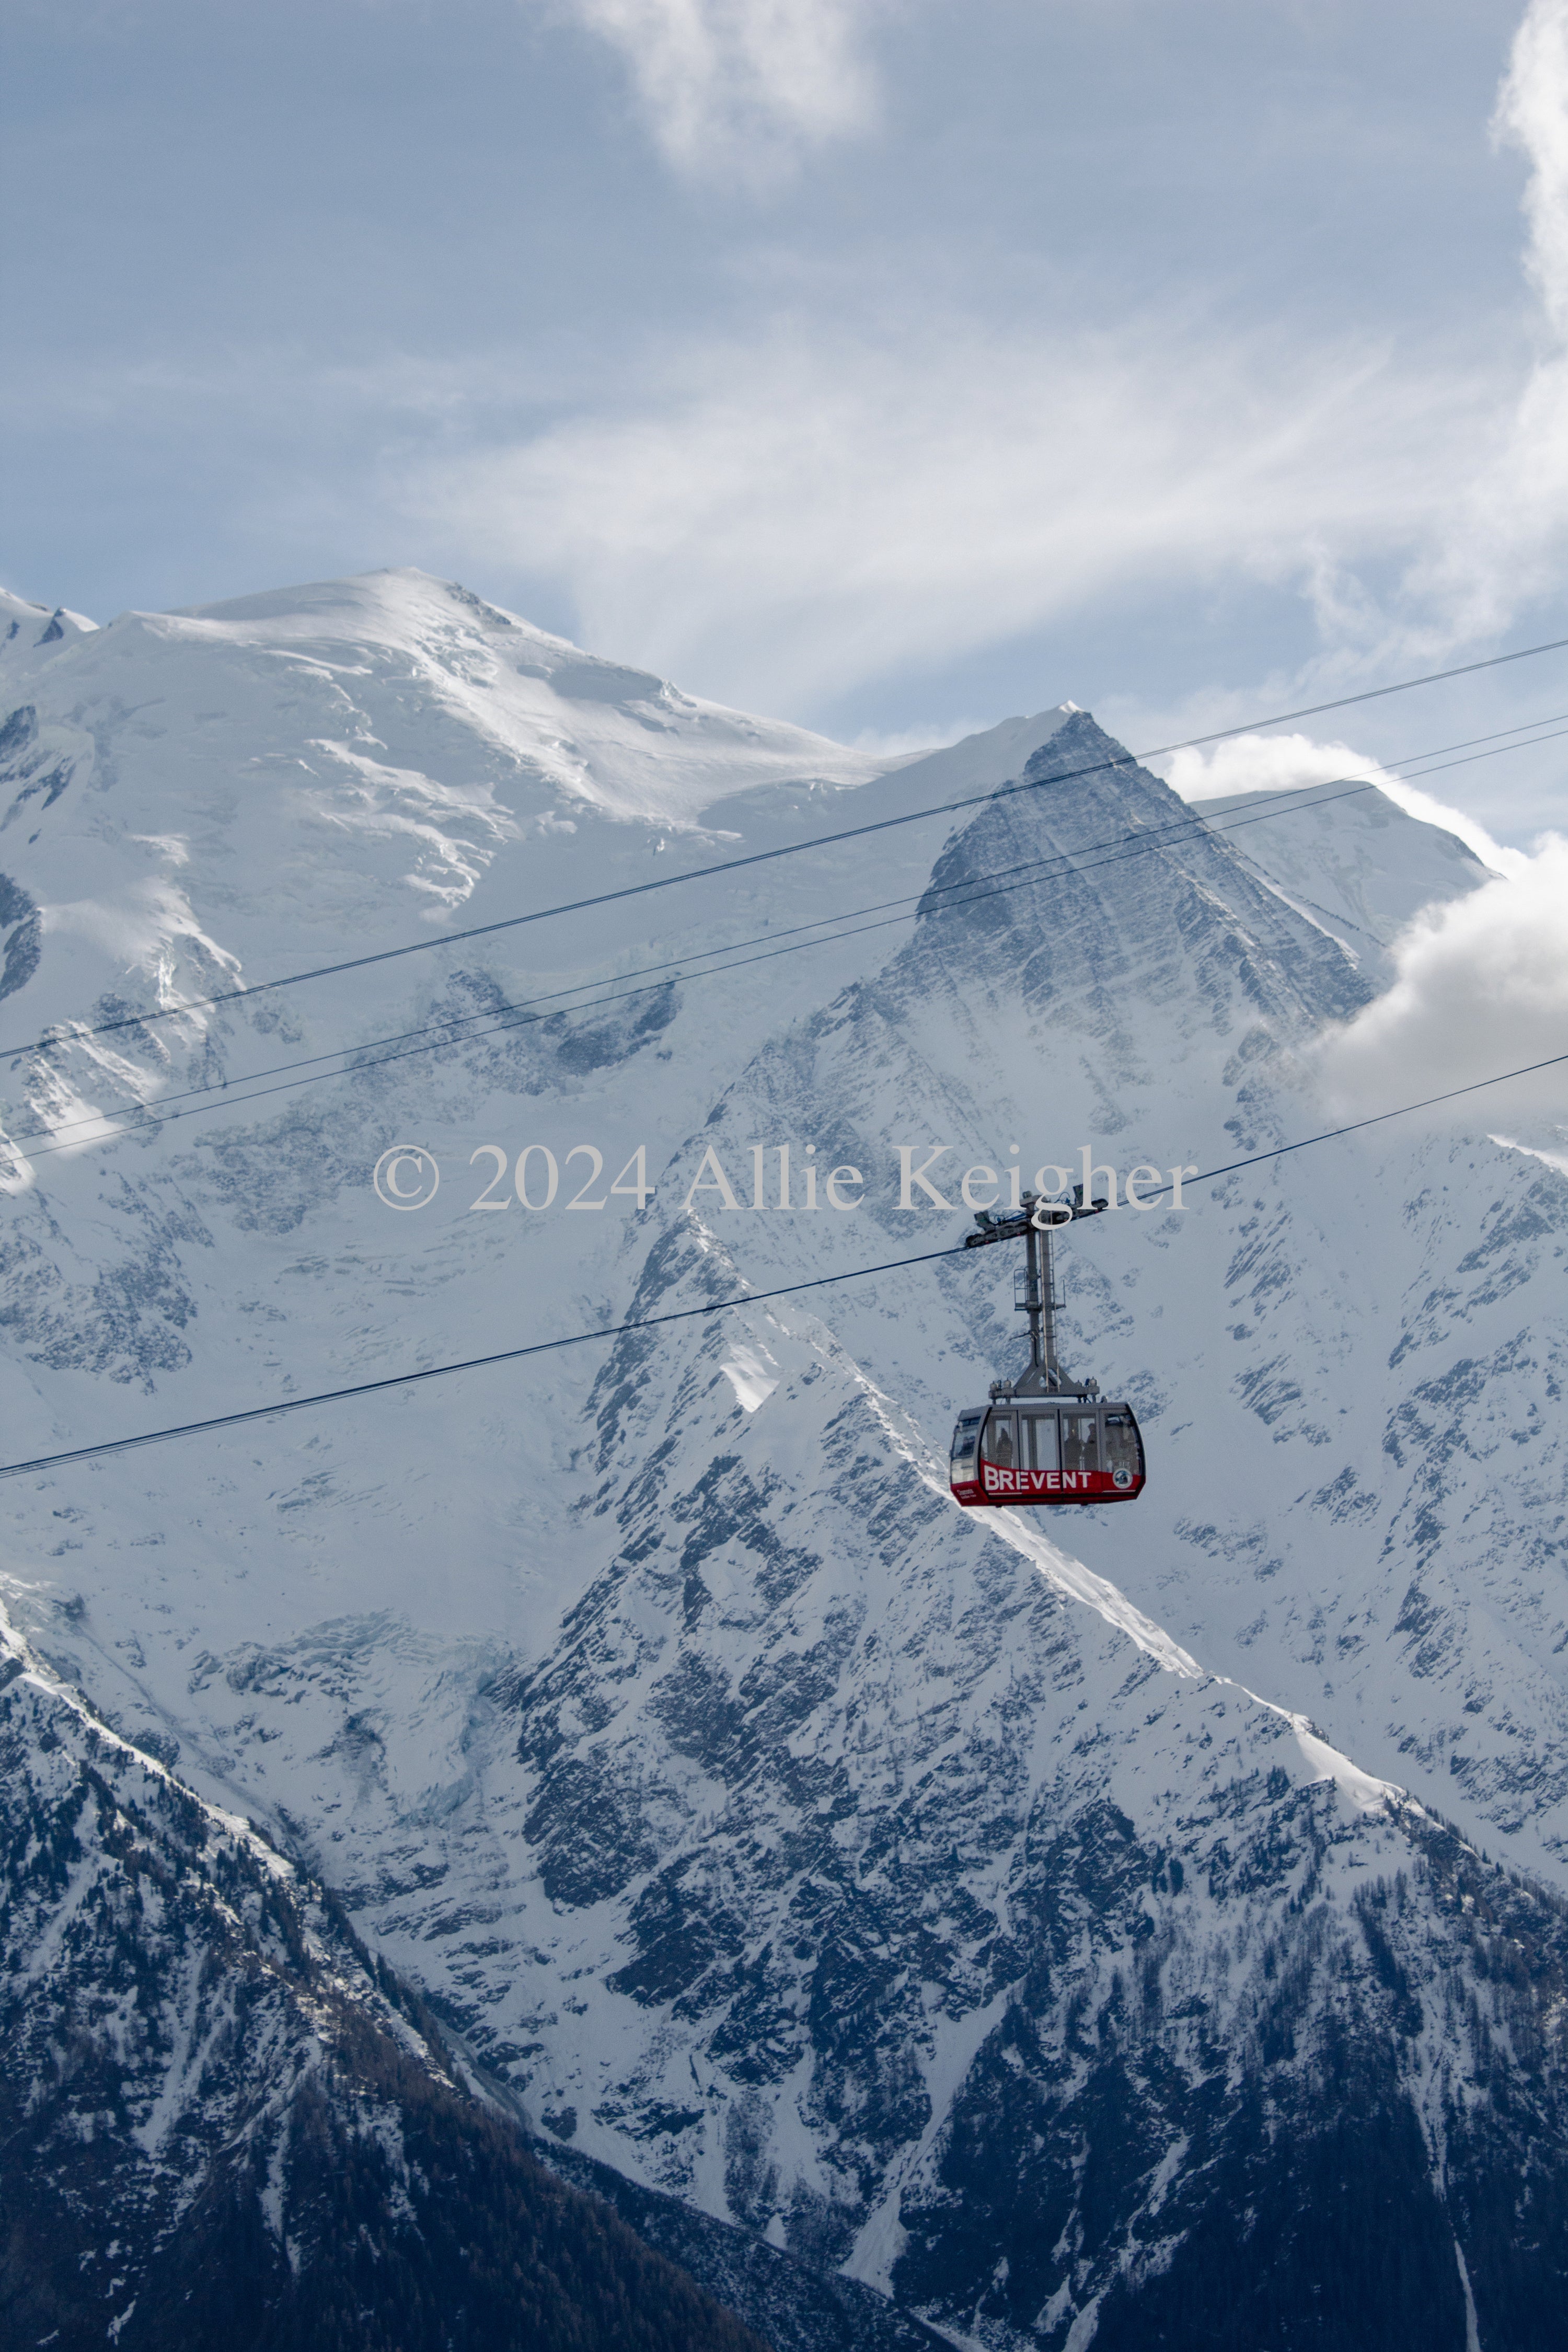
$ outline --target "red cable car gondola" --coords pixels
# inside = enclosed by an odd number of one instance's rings
[[[1061,1304],[1053,1292],[1050,1236],[1053,1226],[1102,1212],[1105,1202],[1085,1205],[1079,1187],[1072,1202],[1051,1202],[1026,1194],[1016,1213],[981,1213],[966,1248],[1022,1237],[1026,1246],[1026,1270],[1016,1280],[1016,1307],[1029,1316],[1031,1365],[1016,1381],[992,1383],[989,1403],[961,1414],[952,1438],[950,1470],[951,1492],[965,1507],[1075,1506],[1135,1499],[1145,1483],[1144,1454],[1135,1416],[1128,1402],[1102,1400],[1096,1381],[1077,1381],[1064,1371],[1056,1354],[1055,1316]]]

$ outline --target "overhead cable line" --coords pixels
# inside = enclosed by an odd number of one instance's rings
[[[724,1299],[451,1362],[269,1403],[2,1465],[0,1478],[37,1474],[187,1436],[210,1433],[515,1361],[602,1339],[612,1339],[684,1320],[703,1318],[895,1270],[969,1255],[963,1244]],[[1184,1185],[1212,1183],[1239,1171],[1501,1084],[1568,1063],[1566,1052],[1208,1170],[1182,1179]],[[1144,1196],[1149,1207],[1173,1188],[1168,1185]]]
[[[568,1013],[593,1011],[675,984],[667,974],[687,982],[710,978],[810,948],[837,942],[909,920],[908,913],[890,914],[881,920],[852,923],[857,914],[882,915],[887,908],[921,909],[942,898],[932,911],[944,912],[1050,881],[1073,879],[1142,854],[1175,845],[1159,837],[1170,834],[1194,840],[1230,832],[1279,814],[1321,808],[1375,788],[1384,770],[1381,766],[1359,781],[1328,779],[1343,789],[1289,788],[1247,802],[1246,810],[1226,819],[1182,818],[1164,825],[1142,827],[1076,850],[1057,852],[999,875],[970,876],[950,885],[926,886],[921,891],[711,950],[700,950],[623,975],[599,995],[563,1008],[559,999],[582,993],[591,981],[531,999],[427,1023],[407,1032],[276,1066],[230,1082],[192,1088],[159,1099],[161,1105],[187,1102],[185,1110],[160,1108],[137,1120],[130,1108],[11,1132],[11,1141],[21,1143],[42,1136],[59,1139],[26,1156],[34,1160],[67,1150],[90,1148],[95,1138],[73,1138],[72,1130],[102,1126],[109,1119],[132,1120],[99,1140],[114,1141],[212,1110],[236,1108],[305,1085],[351,1076],[456,1045],[481,1044],[513,1030]],[[1439,761],[1437,751],[1415,757],[1431,763],[1416,769],[1412,759],[1402,764],[1425,776],[1521,746],[1504,744],[1465,759]],[[1102,847],[1117,853],[1083,866],[1066,862]],[[731,959],[700,971],[681,969],[694,961],[721,956]],[[285,1083],[262,1087],[259,1079],[280,1076]],[[760,954],[742,955],[740,949],[762,948]],[[1053,877],[1042,870],[1051,865],[1063,869]],[[804,931],[819,931],[818,939],[798,938]],[[379,1052],[381,1046],[405,1047],[403,1052]],[[287,1075],[302,1069],[312,1074],[303,1078]],[[852,928],[833,930],[826,927],[848,922]],[[316,1066],[327,1061],[340,1066],[327,1070]],[[467,1037],[446,1034],[468,1029]],[[1537,734],[1533,742],[1556,739]],[[623,987],[624,979],[642,984]]]
[[[868,836],[971,807],[1226,740],[1262,729],[1326,713],[1568,648],[1568,637],[1270,716],[1258,718],[1172,743],[1033,779],[1026,778],[911,812],[738,856],[458,930],[424,938],[393,948],[340,961],[187,1002],[0,1048],[0,1060],[57,1044],[77,1042],[257,997],[281,989],[368,968],[442,947],[448,947],[559,917],[634,898],[690,881],[711,878],[816,849]]]
[[[244,1078],[188,1089],[159,1099],[159,1108],[140,1104],[148,1116],[136,1119],[133,1110],[91,1113],[74,1120],[12,1131],[11,1141],[23,1144],[43,1135],[57,1139],[26,1156],[33,1160],[68,1150],[90,1148],[94,1139],[72,1131],[98,1127],[113,1118],[129,1120],[102,1141],[151,1133],[163,1126],[214,1110],[235,1109],[311,1084],[349,1077],[452,1047],[483,1044],[512,1031],[571,1013],[592,1012],[677,984],[711,978],[814,947],[833,944],[910,920],[910,912],[941,898],[933,912],[942,913],[1045,883],[1071,879],[1174,844],[1150,836],[1173,833],[1192,840],[1264,820],[1257,814],[1235,817],[1228,824],[1197,818],[1116,837],[1117,843],[1089,844],[1088,848],[1112,847],[1115,853],[1086,866],[1062,863],[1074,853],[1059,852],[997,875],[974,876],[900,898],[712,950],[702,950],[620,976],[600,994],[563,1008],[558,1000],[595,983],[425,1024],[411,1031],[260,1070]],[[1321,795],[1310,804],[1319,808],[1373,787],[1360,782],[1339,793]],[[700,971],[682,969],[692,961],[722,956],[731,959]],[[793,936],[807,929],[822,933],[813,940]],[[879,920],[851,922],[859,914],[875,915]],[[1051,865],[1063,868],[1054,876],[1041,871]],[[262,1078],[279,1078],[282,1083],[262,1087]],[[183,1102],[190,1106],[183,1110],[163,1107]],[[852,927],[835,930],[826,928],[833,922]],[[760,953],[742,954],[743,948],[759,948]],[[1282,801],[1300,796],[1282,792]],[[381,1052],[382,1045],[405,1050]],[[339,1066],[318,1068],[325,1061]]]
[[[591,981],[534,998],[426,1023],[406,1032],[286,1063],[219,1085],[190,1088],[160,1098],[157,1110],[147,1104],[12,1131],[9,1139],[19,1146],[42,1136],[55,1139],[26,1155],[28,1160],[151,1133],[168,1124],[226,1108],[235,1109],[306,1086],[355,1076],[453,1046],[480,1045],[515,1030],[571,1013],[594,1011],[676,984],[710,979],[765,961],[864,935],[910,919],[907,912],[886,914],[887,908],[946,912],[1048,882],[1074,879],[1140,855],[1177,845],[1162,836],[1198,841],[1284,814],[1321,808],[1375,788],[1386,770],[1380,766],[1359,780],[1334,779],[1319,787],[1289,788],[1248,801],[1245,810],[1226,818],[1183,817],[1163,825],[1142,827],[1074,851],[1059,851],[998,875],[970,876],[949,885],[926,886],[921,891],[710,950],[700,950],[621,976],[600,994],[564,1008],[559,1001],[595,985]],[[1417,775],[1431,775],[1522,747],[1485,737],[1464,740],[1493,744],[1494,749],[1453,760],[1440,760],[1440,748],[1401,763]],[[98,1138],[75,1132],[117,1120],[128,1122]],[[1115,852],[1089,865],[1069,863],[1102,847]],[[699,971],[683,968],[697,961],[729,957]],[[1556,740],[1556,735],[1536,735],[1531,742]],[[1041,870],[1052,865],[1062,869],[1054,876]],[[880,919],[855,923],[862,913]]]
[[[1374,1114],[1287,1144],[1276,1146],[1191,1178],[1183,1178],[1183,1182],[1213,1182],[1244,1169],[1282,1158],[1326,1141],[1341,1138],[1426,1108],[1439,1106],[1481,1090],[1568,1063],[1568,1054],[1563,1054],[1457,1087],[1389,1111]],[[1169,1184],[1149,1191],[1140,1181],[1139,1192],[1150,1207],[1175,1188]]]
[[[610,1339],[847,1280],[930,1262],[959,1254],[943,1248],[839,1275],[816,1277],[769,1291],[707,1304],[465,1360],[185,1423],[0,1467],[0,1478],[38,1472],[176,1438],[232,1427],[292,1412],[312,1408],[517,1360],[596,1339]]]

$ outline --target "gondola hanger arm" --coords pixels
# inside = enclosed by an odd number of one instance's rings
[[[964,1236],[963,1246],[968,1249],[1004,1241],[1024,1239],[1032,1231],[1038,1233],[1059,1229],[1073,1222],[1107,1212],[1110,1202],[1102,1195],[1085,1204],[1082,1185],[1075,1186],[1070,1199],[1025,1193],[1018,1212],[979,1211],[976,1216],[976,1229]],[[1042,1220],[1042,1211],[1051,1213]]]

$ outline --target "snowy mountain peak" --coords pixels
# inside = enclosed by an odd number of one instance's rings
[[[96,632],[98,624],[62,606],[40,606],[0,588],[0,677],[27,656],[67,644],[75,638]]]
[[[422,684],[450,718],[476,731],[501,757],[616,814],[689,823],[707,801],[739,785],[819,778],[843,783],[865,780],[887,763],[784,722],[759,719],[688,694],[654,674],[594,655],[451,583],[407,567],[247,597],[138,620],[173,638],[197,637],[227,645],[243,656],[264,649],[305,665],[314,660],[346,682],[364,678],[370,720],[387,688],[407,699]]]
[[[648,675],[584,653],[450,585],[407,571],[328,583],[171,614],[126,614],[103,630],[16,656],[0,722],[0,920],[34,921],[42,953],[7,963],[1,984],[37,1034],[51,1022],[86,1021],[100,1001],[171,1002],[355,951],[395,945],[476,908],[501,917],[582,888],[555,883],[586,854],[636,879],[678,833],[700,855],[703,809],[774,787],[816,795],[868,782],[887,763],[800,730],[700,701]]]
[[[1350,2294],[1393,2352],[1498,2336],[1521,2198],[1568,2210],[1561,1915],[1473,1850],[1562,1875],[1568,1720],[1562,1546],[1568,1181],[1477,1132],[1383,1128],[1285,1152],[1325,1127],[1315,1049],[1377,986],[1347,920],[1387,925],[1412,869],[1474,877],[1408,819],[1282,810],[1268,854],[1196,814],[1069,706],[892,768],[597,661],[419,575],[395,573],[185,614],[136,617],[37,655],[0,719],[16,1029],[221,973],[253,977],[501,917],[753,851],[790,856],[174,1024],[21,1055],[5,1113],[23,1171],[6,1208],[1,1402],[16,1457],[554,1340],[561,1349],[3,1486],[6,1591],[41,1654],[222,1804],[267,1821],[562,2148],[888,2290],[986,2352],[1136,2345],[1163,2311],[1171,2345],[1270,2342],[1275,2303],[1219,2332],[1209,2254],[1265,2212],[1310,2295]],[[1122,1205],[1062,1242],[1063,1352],[1136,1406],[1151,1473],[1135,1507],[1044,1528],[958,1509],[942,1475],[953,1412],[1016,1364],[1021,1339],[1005,1252],[961,1253],[964,1171],[991,1188],[1089,1150],[1100,1166],[1232,1171],[1151,1213]],[[416,1215],[375,1190],[379,1157],[411,1144],[441,1176]],[[1366,2259],[1356,2212],[1384,2196],[1421,2291]],[[1519,2290],[1537,2315],[1560,2293],[1562,2231],[1534,2235]],[[900,1202],[900,1145],[937,1153],[930,1203]],[[864,1198],[839,1214],[805,1176],[844,1164]],[[81,1115],[89,1140],[55,1152],[48,1122]],[[691,1189],[709,1151],[733,1189]]]

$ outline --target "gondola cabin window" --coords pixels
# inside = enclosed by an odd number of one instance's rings
[[[1103,1423],[1103,1447],[1102,1466],[1115,1477],[1120,1471],[1129,1477],[1141,1477],[1142,1470],[1142,1449],[1135,1426],[1130,1414],[1107,1411]]]
[[[1041,1412],[1036,1411],[1020,1413],[1020,1443],[1023,1466],[1036,1472],[1054,1472],[1059,1467],[1058,1416],[1055,1411]]]
[[[983,1459],[988,1464],[1009,1472],[1015,1467],[1016,1455],[1016,1417],[1012,1412],[993,1411],[987,1423],[983,1447]]]
[[[1075,1473],[1097,1473],[1100,1467],[1099,1443],[1099,1414],[1094,1412],[1063,1413],[1061,1469]]]

